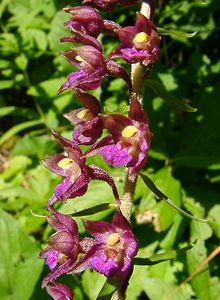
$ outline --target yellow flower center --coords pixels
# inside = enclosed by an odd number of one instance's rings
[[[57,165],[62,169],[65,171],[65,175],[70,177],[70,181],[73,183],[78,179],[81,174],[81,170],[77,163],[73,160],[69,158],[64,158],[60,160]]]
[[[117,244],[120,240],[120,235],[117,233],[113,233],[109,235],[107,239],[107,245],[109,246],[113,246]]]
[[[65,254],[59,253],[58,258],[58,263],[61,264],[67,259],[67,256]]]
[[[75,61],[76,60],[80,62],[85,62],[85,61],[80,55],[76,55],[75,57]]]
[[[77,118],[78,118],[86,122],[87,121],[92,120],[94,117],[93,113],[88,109],[84,109],[82,110],[77,114]]]
[[[144,43],[148,41],[148,36],[145,32],[141,32],[137,34],[136,35],[133,40],[134,43]]]
[[[69,158],[64,158],[60,160],[57,165],[64,170],[65,170],[71,166],[73,162],[73,160]]]
[[[126,126],[123,130],[121,134],[122,134],[122,137],[129,138],[133,136],[137,133],[137,128],[135,126],[129,125],[130,126]]]

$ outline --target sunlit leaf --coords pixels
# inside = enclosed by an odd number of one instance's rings
[[[100,300],[111,300],[113,295],[117,288],[118,284],[118,280],[115,278],[107,278],[100,292],[99,293],[98,297],[95,299]]]
[[[190,112],[196,112],[197,109],[196,109],[192,107],[188,104],[180,100],[176,97],[171,94],[167,91],[165,89],[161,83],[155,80],[149,80],[149,79],[145,81],[148,86],[154,91],[156,95],[160,97],[168,103],[168,104],[176,109],[185,111]]]
[[[181,249],[175,250],[169,250],[163,253],[152,255],[151,257],[147,258],[135,257],[133,260],[135,265],[152,265],[160,263],[168,260],[175,259],[176,259],[178,255],[181,255],[185,253],[191,249],[195,246],[195,243],[193,243]]]
[[[43,124],[43,121],[41,120],[32,120],[34,121],[30,121],[24,122],[14,126],[11,128],[4,134],[2,136],[0,139],[0,145],[7,141],[8,140],[19,132],[25,129],[42,124]]]
[[[37,257],[40,250],[33,238],[31,238],[25,234],[20,228],[19,224],[8,214],[0,210],[0,227],[1,237],[0,250],[3,255],[0,256],[0,267],[1,271],[0,286],[1,286],[0,293],[0,298],[5,299],[28,300],[31,296],[38,280],[43,266],[43,261],[38,260]]]
[[[0,117],[6,116],[7,115],[14,111],[16,108],[15,106],[9,106],[1,108],[0,109]]]
[[[194,37],[197,33],[198,32],[188,33],[182,32],[180,31],[170,30],[162,28],[157,27],[157,30],[160,35],[168,35],[175,36],[181,38],[190,38]]]
[[[100,212],[116,207],[116,205],[108,203],[103,203],[98,205],[97,205],[87,209],[82,210],[72,214],[73,217],[78,217],[92,215],[97,213]]]
[[[185,216],[192,219],[202,222],[206,222],[209,220],[202,219],[195,216],[190,215],[190,214],[183,210],[179,207],[170,199],[156,187],[152,180],[147,176],[143,174],[140,174],[143,180],[146,185],[159,199],[164,201],[179,212]]]

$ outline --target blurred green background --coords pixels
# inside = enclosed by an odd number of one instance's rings
[[[156,185],[178,205],[192,214],[204,218],[213,218],[209,223],[199,223],[181,216],[177,211],[163,203],[157,201],[140,179],[137,186],[132,219],[133,226],[140,243],[139,256],[148,256],[170,249],[178,249],[197,239],[197,244],[191,251],[175,260],[166,262],[153,266],[136,266],[127,293],[127,300],[145,299],[156,300],[185,300],[189,299],[210,300],[220,300],[220,260],[217,256],[198,274],[188,283],[176,289],[219,245],[220,231],[220,124],[219,120],[220,104],[220,43],[220,1],[202,0],[183,1],[173,0],[159,0],[155,18],[157,26],[166,29],[191,33],[197,31],[196,36],[190,39],[181,38],[176,36],[162,36],[160,61],[155,64],[150,79],[159,80],[167,91],[198,110],[194,113],[184,112],[168,104],[154,93],[148,84],[145,89],[144,107],[149,117],[153,139],[147,166],[144,171],[154,181]],[[45,217],[36,217],[35,214],[42,216],[46,214],[45,204],[60,179],[40,165],[40,160],[47,156],[62,151],[50,135],[50,130],[55,129],[67,137],[71,137],[72,127],[62,115],[79,106],[72,93],[66,92],[58,96],[56,92],[73,68],[59,56],[60,51],[71,48],[71,44],[60,44],[59,38],[70,34],[63,25],[70,17],[62,11],[63,7],[80,5],[82,1],[34,0],[2,0],[0,6],[1,27],[0,34],[0,193],[0,300],[28,300],[51,299],[40,286],[43,277],[48,273],[48,269],[38,257],[40,250],[46,246],[48,237],[52,233],[45,221]],[[110,111],[125,111],[128,104],[128,95],[125,84],[119,79],[105,78],[102,88],[94,92],[104,107]],[[66,282],[72,287],[76,300],[94,300],[105,279],[101,276],[87,269],[82,275],[63,277],[61,281]],[[100,203],[113,201],[105,184],[96,181],[91,183],[87,194],[81,198],[70,201],[59,209],[66,213],[72,213]],[[111,19],[125,26],[133,24],[139,5],[127,9],[119,8],[112,12],[102,14],[104,18]],[[124,176],[123,168],[114,170],[107,166],[99,156],[89,160],[111,172],[121,192]],[[110,37],[101,37],[106,55],[117,45],[117,39]],[[110,219],[113,211],[109,210],[90,217],[94,219]],[[84,230],[79,220],[79,232],[84,235]]]

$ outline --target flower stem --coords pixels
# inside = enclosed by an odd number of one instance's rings
[[[136,63],[131,65],[131,78],[132,82],[133,92],[136,93],[138,101],[142,104],[143,96],[144,77],[143,74],[143,67],[140,63]],[[151,7],[149,1],[144,1],[142,4],[141,11],[140,9],[141,14],[145,16],[146,18],[150,18],[151,14]]]
[[[121,211],[122,213],[127,220],[130,221],[130,219],[132,208],[134,197],[135,189],[136,185],[137,177],[133,178],[130,178],[130,177],[127,170],[126,173],[126,175],[124,183],[124,192],[123,196],[121,200],[121,207],[120,205]]]
[[[129,178],[128,171],[126,171],[126,176],[124,186],[124,192],[123,196],[121,200],[121,210],[123,214],[128,221],[130,221],[130,219],[132,208],[134,198],[135,188],[137,180],[137,177],[133,178]],[[142,104],[143,98],[143,90],[144,84],[143,71],[143,67],[140,63],[136,63],[131,65],[131,76],[133,91],[136,95],[139,102]],[[150,1],[144,1],[141,8],[141,12],[146,18],[150,18],[151,12],[151,10]]]
[[[134,177],[134,176],[130,177],[127,169],[124,184],[124,193],[122,197],[121,202],[120,208],[122,213],[127,220],[130,221],[131,214],[135,191],[136,184],[138,176]],[[143,98],[144,79],[143,72],[143,67],[140,63],[136,63],[131,65],[131,77],[133,93],[135,93],[140,104],[142,104]],[[142,6],[140,11],[146,18],[150,18],[151,12],[151,10],[150,1],[143,1]],[[121,291],[118,287],[114,295],[114,300],[125,300],[126,298],[125,293],[121,293]]]

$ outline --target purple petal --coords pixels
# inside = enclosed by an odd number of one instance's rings
[[[44,288],[48,283],[49,282],[53,282],[60,276],[64,274],[70,273],[69,272],[73,269],[75,265],[75,261],[72,261],[72,259],[67,259],[60,265],[59,265],[47,275],[44,279],[42,283],[42,287]]]
[[[71,182],[69,178],[65,178],[62,183],[57,186],[55,192],[55,194],[58,200],[60,200],[60,201],[72,198],[72,199],[78,196],[81,196],[85,194],[87,190],[90,179],[87,174],[83,174],[73,183]]]
[[[103,125],[101,119],[98,117],[96,117],[91,120],[92,121],[87,121],[86,123],[78,125],[75,129],[73,133],[73,138],[78,144],[85,145],[90,145],[95,143],[99,137],[101,137],[103,130]]]
[[[73,21],[77,24],[80,24],[86,32],[88,34],[96,37],[102,32],[103,26],[103,20],[95,9],[88,6],[79,6],[77,7],[72,7],[64,8],[64,12],[69,12],[72,16],[72,20],[69,22]]]
[[[112,222],[113,225],[119,228],[123,231],[131,231],[131,226],[129,222],[127,220],[122,214],[120,210],[121,209],[117,209],[113,217]]]
[[[100,112],[100,104],[96,97],[93,96],[93,95],[86,93],[81,90],[77,89],[76,92],[76,96],[77,100],[79,100],[81,104],[90,110],[94,115],[98,115]]]
[[[127,165],[132,158],[132,157],[129,153],[129,148],[122,148],[120,144],[116,144],[116,145],[105,146],[102,148],[101,149],[101,154],[106,162],[116,168],[118,167]]]
[[[47,291],[50,296],[55,300],[71,300],[73,299],[73,295],[71,289],[67,286],[63,284],[57,282],[53,282],[53,286],[51,285],[46,286]]]
[[[58,165],[59,161],[60,161],[65,158],[65,156],[61,154],[57,154],[50,156],[46,158],[41,161],[44,167],[45,167],[51,171],[59,175],[64,176],[65,176],[65,171],[61,168]]]
[[[140,123],[148,124],[148,120],[147,116],[145,112],[141,106],[140,102],[137,99],[136,94],[133,94],[132,93],[130,102],[131,101],[129,114],[129,118],[136,121]]]
[[[133,125],[130,119],[123,115],[119,114],[103,115],[101,113],[100,118],[102,119],[104,127],[105,128],[114,136],[114,139],[120,138],[122,130],[127,126],[132,125]]]
[[[54,234],[49,238],[48,242],[51,247],[55,250],[69,257],[71,256],[73,259],[73,260],[77,257],[78,253],[78,236],[76,236],[76,237],[69,233],[65,231],[61,231]]]
[[[138,12],[137,14],[135,26],[137,28],[137,32],[145,32],[149,35],[151,35],[152,30],[155,31],[156,31],[156,27],[155,26],[151,20],[146,18],[144,15]]]
[[[87,45],[89,46],[82,46],[76,47],[70,50],[63,52],[62,56],[70,62],[74,67],[88,71],[90,71],[93,69],[97,69],[104,68],[104,63],[101,51],[92,46]]]
[[[130,257],[126,256],[128,257],[125,257],[123,263],[124,263],[122,269],[120,269],[120,273],[122,274],[123,273],[127,273],[128,271],[131,267],[133,263]]]
[[[119,265],[115,262],[113,258],[108,258],[102,249],[101,251],[96,252],[96,254],[90,258],[90,264],[92,268],[101,274],[103,274],[107,277],[113,277],[117,272],[119,268]]]
[[[107,239],[107,238],[110,234],[115,232],[115,229],[113,225],[104,221],[97,221],[83,220],[83,223],[86,230],[96,239],[97,243],[105,243]]]
[[[120,57],[124,59],[126,61],[130,63],[134,63],[143,62],[146,58],[149,59],[150,55],[144,50],[138,50],[131,48],[123,48],[125,49],[121,49],[121,51],[122,55]]]
[[[55,250],[52,250],[48,252],[46,258],[46,264],[50,269],[51,270],[52,270],[57,266],[58,262],[58,258],[59,252]]]
[[[73,273],[80,273],[86,269],[91,267],[90,263],[90,259],[95,253],[101,249],[101,245],[99,244],[94,244],[90,249],[79,262],[75,265],[74,266],[70,272]]]
[[[53,215],[52,215],[46,218],[49,224],[54,230],[59,231],[65,231],[70,233],[74,236],[77,236],[78,234],[78,227],[76,221],[71,218],[59,212],[52,208]]]
[[[91,5],[90,4],[95,7],[99,9],[108,11],[109,10],[113,9],[116,4],[117,4],[119,0],[107,0],[109,1],[103,0],[84,0],[83,3],[83,4],[87,4]]]

